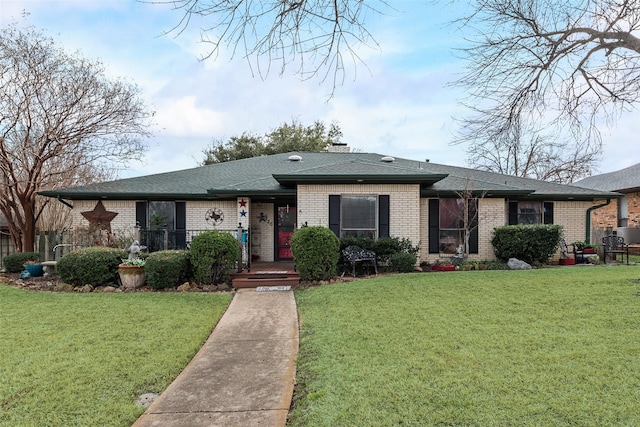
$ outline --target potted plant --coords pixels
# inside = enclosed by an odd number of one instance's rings
[[[144,267],[145,265],[145,260],[140,258],[134,258],[132,259],[123,259],[121,264],[118,267],[118,272],[122,286],[126,289],[136,289],[142,287],[146,281],[146,276]]]
[[[584,241],[578,241],[574,243],[576,250],[585,254],[593,254],[597,253],[598,247],[599,246],[595,244],[591,244]]]
[[[24,267],[31,277],[38,277],[43,275],[43,266],[39,262],[31,260],[24,262]]]

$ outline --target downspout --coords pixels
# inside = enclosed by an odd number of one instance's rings
[[[611,198],[607,198],[607,199],[606,203],[605,203],[588,208],[586,212],[586,222],[585,237],[585,241],[588,245],[590,242],[591,220],[591,212],[596,209],[609,205],[611,202]]]
[[[71,209],[73,209],[73,205],[72,205],[61,198],[61,196],[59,196],[58,195],[57,200]]]

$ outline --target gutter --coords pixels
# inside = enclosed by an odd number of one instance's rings
[[[57,199],[60,202],[71,209],[73,209],[73,205],[72,205],[64,200],[63,200],[61,196],[58,196]]]
[[[606,203],[605,203],[588,208],[586,212],[586,220],[585,237],[585,241],[587,244],[590,243],[591,220],[591,212],[596,209],[609,205],[611,202],[611,198],[607,198],[607,199]]]

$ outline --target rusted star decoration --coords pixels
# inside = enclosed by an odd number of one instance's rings
[[[90,222],[90,230],[106,230],[111,232],[111,222],[118,214],[117,212],[113,212],[107,211],[101,201],[98,201],[96,205],[92,211],[86,211],[80,213]]]

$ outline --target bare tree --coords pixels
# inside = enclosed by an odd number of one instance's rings
[[[531,122],[523,125],[521,118],[517,116],[506,128],[496,131],[490,123],[479,123],[470,118],[463,122],[457,142],[469,142],[468,155],[468,162],[478,169],[516,176],[561,183],[571,183],[589,175],[599,160],[601,155],[600,144],[591,140],[579,141],[552,133],[554,129],[550,129],[546,132],[533,130]]]
[[[305,78],[318,77],[323,81],[329,79],[336,85],[344,80],[347,67],[363,64],[358,52],[360,45],[372,45],[377,47],[377,43],[365,26],[368,15],[392,9],[386,0],[371,0],[366,2],[359,0],[221,0],[150,0],[149,3],[168,4],[182,13],[182,18],[172,31],[179,34],[199,18],[204,18],[207,27],[202,29],[202,41],[210,44],[211,48],[205,58],[218,55],[223,46],[229,47],[233,55],[240,53],[248,60],[252,69],[262,76],[267,75],[272,65],[279,66],[281,74],[288,67],[297,68],[296,73]]]
[[[552,157],[559,148],[555,141],[572,141],[569,151],[576,153],[567,160],[577,166],[581,161],[588,172],[601,148],[599,127],[604,124],[612,124],[622,112],[633,108],[640,99],[640,3],[636,0],[476,0],[474,13],[463,22],[472,33],[469,37],[470,47],[462,50],[468,64],[468,71],[456,84],[469,90],[469,99],[464,103],[472,109],[472,117],[466,120],[459,142],[475,139],[476,147],[496,138],[501,147],[510,136],[533,130],[529,137],[531,144],[542,157]],[[555,143],[549,143],[548,137],[536,135],[541,131],[553,129]],[[522,120],[534,124],[530,127],[522,127]],[[472,158],[479,154],[472,146]]]
[[[140,138],[149,135],[147,128],[151,115],[138,95],[139,89],[130,83],[105,77],[101,62],[88,60],[77,54],[68,54],[56,46],[53,40],[32,28],[20,29],[14,25],[3,29],[0,40],[0,212],[6,216],[11,236],[18,251],[33,251],[37,222],[47,202],[37,198],[37,191],[88,182],[87,177],[103,174],[110,166],[110,161],[126,161],[140,158],[144,147]]]

